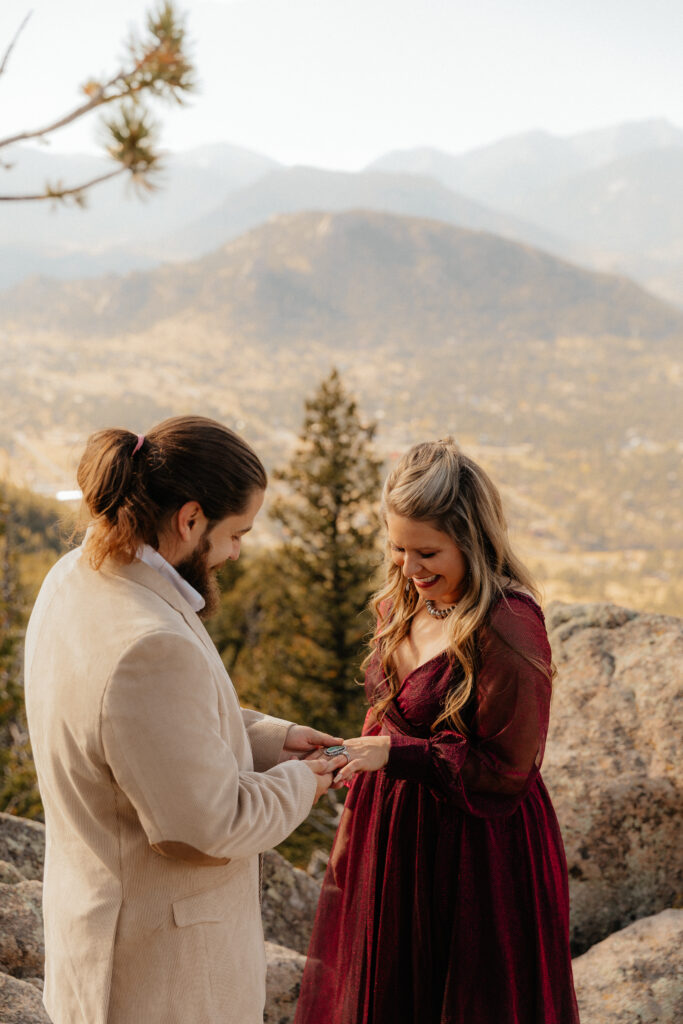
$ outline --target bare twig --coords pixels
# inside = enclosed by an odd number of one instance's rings
[[[30,11],[27,14],[9,45],[0,64],[0,76],[5,72],[9,58],[21,34],[33,13],[34,12]]]

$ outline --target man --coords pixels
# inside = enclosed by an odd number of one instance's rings
[[[46,577],[31,617],[26,643],[26,706],[47,827],[44,897],[46,956],[45,1005],[55,1024],[261,1024],[265,997],[265,959],[259,902],[259,853],[283,840],[307,815],[346,758],[309,757],[312,751],[339,738],[240,708],[234,688],[200,618],[215,602],[214,570],[228,559],[235,559],[261,505],[267,480],[262,464],[245,442],[219,423],[199,417],[178,417],[160,424],[143,437],[124,430],[103,430],[89,439],[77,476],[92,521],[82,547],[63,557]]]

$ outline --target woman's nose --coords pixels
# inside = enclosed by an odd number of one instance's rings
[[[406,555],[403,560],[402,571],[403,575],[407,578],[411,577],[417,573],[420,564],[418,559],[412,556]]]

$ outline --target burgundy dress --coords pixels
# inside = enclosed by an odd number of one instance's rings
[[[566,861],[556,816],[539,772],[547,729],[551,688],[545,674],[526,659],[550,665],[550,653],[541,610],[525,595],[510,593],[495,604],[480,640],[476,690],[466,715],[470,736],[445,728],[429,731],[456,670],[445,651],[409,673],[379,728],[370,709],[364,729],[365,734],[390,733],[392,747],[384,770],[356,775],[349,792],[323,884],[294,1024],[578,1024],[568,939],[568,891]],[[365,675],[368,699],[385,680],[377,655]]]

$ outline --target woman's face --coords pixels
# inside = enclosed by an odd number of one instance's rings
[[[391,555],[394,563],[400,567],[405,578],[413,581],[419,594],[426,599],[430,599],[439,605],[452,605],[462,596],[467,572],[467,565],[461,550],[448,535],[428,523],[407,518],[388,512],[386,518]]]

